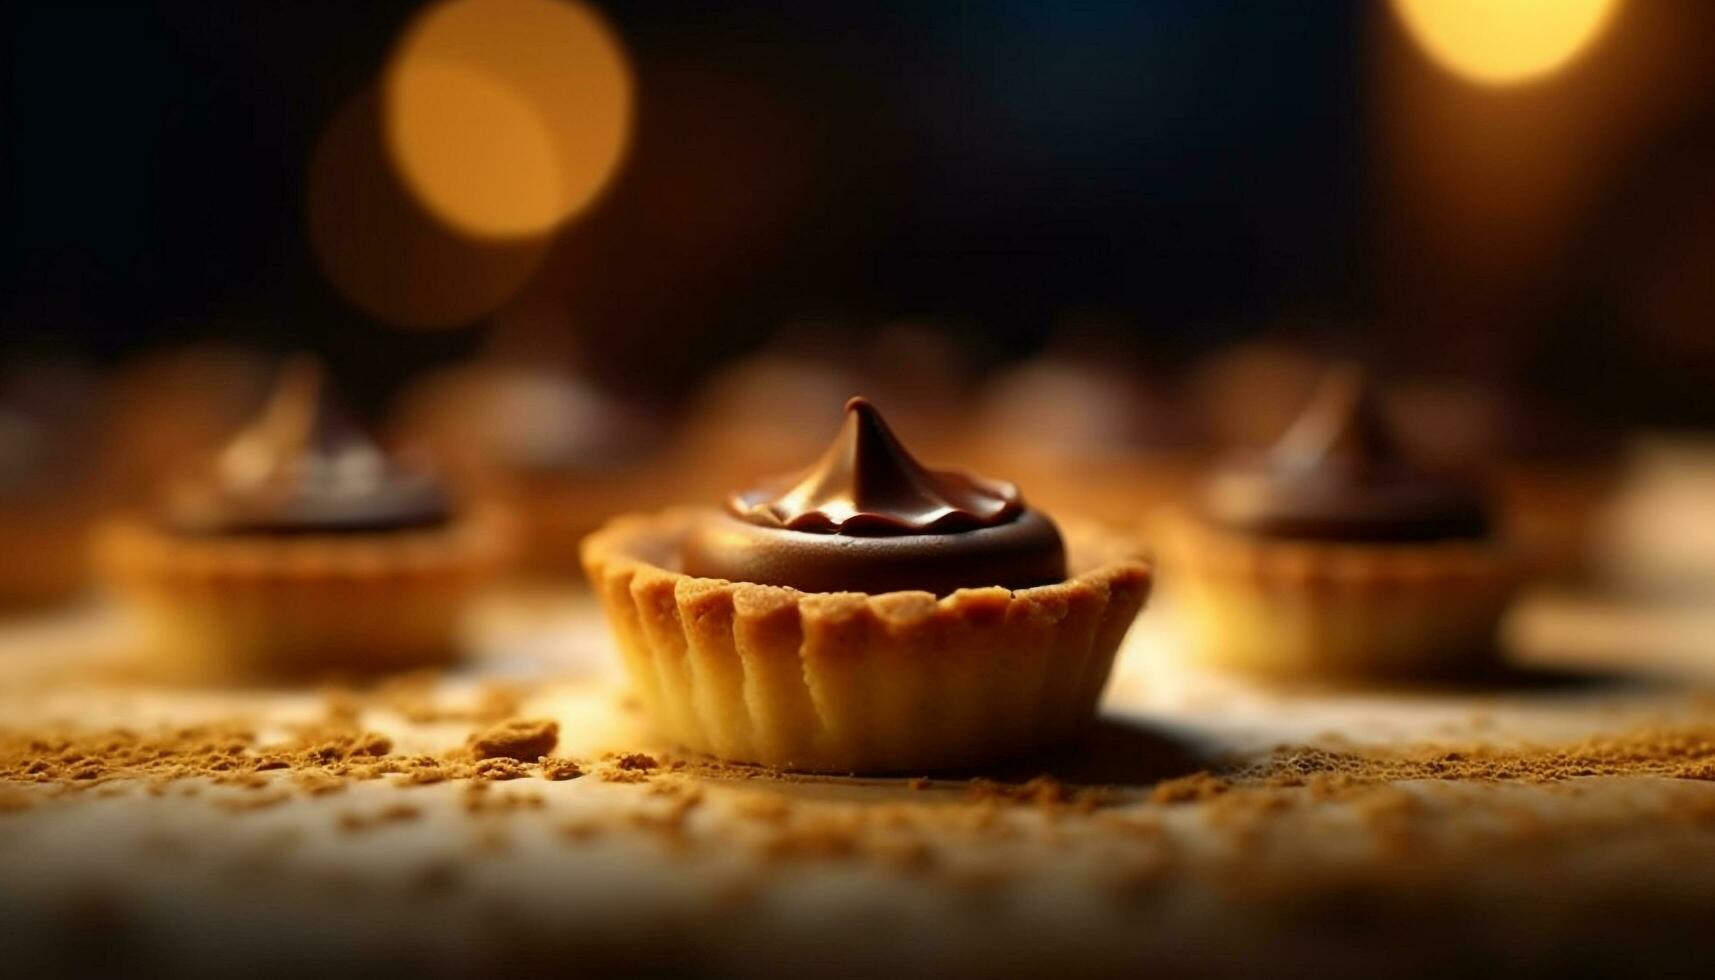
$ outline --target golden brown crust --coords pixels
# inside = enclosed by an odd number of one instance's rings
[[[1184,654],[1193,660],[1279,679],[1337,681],[1381,677],[1444,676],[1488,669],[1496,659],[1495,636],[1500,620],[1526,569],[1515,547],[1504,541],[1396,544],[1346,543],[1276,539],[1223,530],[1184,512],[1173,512],[1160,521],[1164,558],[1171,571],[1170,598],[1185,627]]]
[[[351,583],[485,575],[505,556],[507,533],[500,518],[485,514],[431,529],[392,532],[315,535],[180,535],[141,518],[114,518],[96,530],[95,559],[105,577],[115,582],[152,585],[243,585],[304,584],[319,581]]]
[[[94,549],[98,572],[139,618],[154,665],[168,672],[197,680],[388,670],[445,663],[457,655],[459,625],[468,599],[493,576],[506,554],[508,538],[505,522],[484,513],[432,530],[309,536],[228,535],[187,537],[138,518],[115,518],[97,530]]]
[[[1517,575],[1520,560],[1509,543],[1495,540],[1386,544],[1370,542],[1352,543],[1264,537],[1218,528],[1179,510],[1167,514],[1158,524],[1166,546],[1173,550],[1175,567],[1187,573],[1283,586],[1393,589],[1406,586],[1491,586],[1497,576]]]
[[[633,681],[660,729],[689,748],[726,758],[790,768],[851,771],[893,771],[966,765],[1034,751],[1076,735],[1090,720],[1121,639],[1147,598],[1152,576],[1148,564],[1113,545],[1083,552],[1087,569],[1060,583],[1017,591],[995,588],[961,590],[939,600],[927,592],[805,593],[787,588],[692,577],[671,569],[677,543],[703,511],[685,509],[619,518],[585,541],[584,566],[610,620]]]

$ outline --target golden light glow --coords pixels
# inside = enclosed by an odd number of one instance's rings
[[[573,0],[443,0],[414,21],[395,51],[383,78],[383,114],[388,152],[413,194],[439,219],[468,234],[500,238],[536,234],[552,228],[589,206],[611,180],[630,140],[634,83],[620,42],[596,12]]]
[[[389,324],[417,327],[456,327],[488,315],[517,294],[539,266],[551,236],[484,240],[462,237],[431,216],[404,187],[383,149],[377,94],[368,90],[353,98],[334,118],[314,151],[307,176],[307,235],[322,272],[351,303]]]
[[[1623,0],[1392,0],[1392,8],[1409,33],[1434,62],[1465,79],[1488,85],[1510,85],[1543,78],[1564,67],[1587,49],[1612,21]]]

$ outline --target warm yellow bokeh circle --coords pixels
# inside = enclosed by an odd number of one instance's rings
[[[612,178],[629,143],[634,105],[634,81],[619,40],[596,12],[574,0],[444,0],[418,17],[409,27],[390,60],[381,85],[385,144],[407,187],[432,215],[463,233],[496,239],[541,234],[591,205]]]
[[[1392,0],[1392,8],[1411,36],[1439,66],[1471,81],[1492,85],[1518,84],[1546,77],[1566,65],[1588,48],[1612,21],[1623,0]]]

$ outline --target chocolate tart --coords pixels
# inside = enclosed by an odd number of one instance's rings
[[[1496,530],[1485,490],[1475,482],[1422,469],[1403,456],[1362,373],[1343,367],[1325,378],[1309,406],[1275,447],[1263,456],[1238,456],[1212,473],[1199,506],[1179,510],[1163,523],[1162,557],[1171,594],[1186,631],[1186,653],[1206,663],[1281,678],[1330,679],[1465,673],[1490,663],[1498,621],[1516,588],[1522,568],[1515,548]]]
[[[1052,520],[1026,505],[1015,486],[959,472],[929,470],[907,453],[869,402],[852,399],[837,439],[816,464],[801,474],[730,495],[725,509],[689,508],[619,518],[584,542],[583,561],[617,638],[628,672],[658,730],[679,745],[725,759],[802,770],[857,772],[921,771],[968,766],[1031,753],[1072,739],[1090,724],[1120,642],[1148,596],[1152,573],[1129,545],[1115,538],[1065,540]]]
[[[157,515],[117,517],[97,532],[97,564],[114,591],[140,615],[153,653],[163,665],[197,675],[237,677],[379,671],[444,663],[456,657],[462,615],[475,591],[488,580],[505,553],[506,529],[493,517],[460,511],[431,470],[388,455],[350,423],[324,386],[317,364],[300,360],[288,365],[262,417],[227,446],[205,474],[170,485]]]

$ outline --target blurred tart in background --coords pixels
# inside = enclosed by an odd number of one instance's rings
[[[1214,469],[1197,504],[1176,513],[1166,523],[1161,555],[1163,581],[1186,635],[1184,650],[1193,660],[1268,677],[1319,680],[1456,675],[1489,668],[1496,659],[1496,629],[1522,574],[1517,551],[1497,525],[1486,492],[1479,484],[1424,467],[1403,453],[1363,372],[1344,366],[1328,374],[1309,405],[1275,446],[1264,454],[1239,453]]]
[[[205,472],[171,482],[151,514],[115,517],[98,530],[97,565],[109,587],[140,616],[152,655],[172,672],[201,677],[302,677],[328,673],[371,672],[445,663],[458,656],[463,613],[469,601],[490,578],[505,553],[505,530],[494,518],[458,506],[442,481],[423,464],[389,455],[352,424],[328,389],[318,364],[302,359],[288,363],[261,417],[221,451]]]

